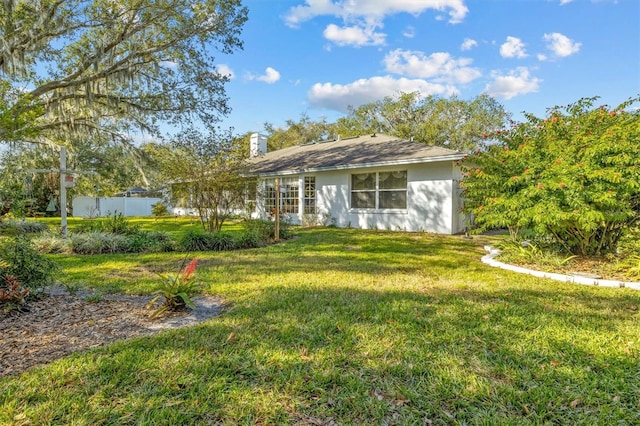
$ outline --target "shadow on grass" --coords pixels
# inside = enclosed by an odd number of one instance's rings
[[[199,326],[120,343],[68,358],[18,378],[0,381],[4,420],[20,415],[46,423],[75,423],[251,424],[255,423],[422,424],[480,423],[489,424],[539,423],[586,424],[638,423],[638,296],[630,291],[601,292],[558,285],[532,285],[533,279],[481,287],[426,286],[409,291],[396,286],[361,288],[351,283],[290,282],[286,285],[268,284],[251,298],[238,298],[228,312]]]

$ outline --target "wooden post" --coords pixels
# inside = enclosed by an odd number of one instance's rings
[[[60,145],[60,165],[59,169],[27,169],[26,171],[30,173],[60,173],[60,179],[59,202],[61,210],[61,232],[63,236],[67,237],[67,213],[66,206],[67,208],[66,192],[67,184],[66,179],[67,175],[88,174],[88,175],[95,174],[94,170],[86,172],[73,170],[67,170],[66,165],[66,147]]]
[[[274,237],[274,241],[279,241],[279,232],[280,210],[280,195],[279,180],[277,177],[275,180],[275,220]]]
[[[66,178],[66,147],[62,146],[60,148],[60,197],[61,219],[61,232],[63,237],[67,237],[67,211]]]

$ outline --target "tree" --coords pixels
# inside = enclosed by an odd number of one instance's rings
[[[301,144],[320,141],[329,139],[333,134],[331,125],[324,118],[319,121],[312,121],[307,114],[302,113],[300,117],[299,121],[287,120],[285,128],[277,128],[268,122],[263,125],[268,138],[268,149],[269,151],[282,149],[288,147]]]
[[[486,140],[482,136],[504,127],[510,116],[499,103],[487,95],[481,95],[469,101],[462,100],[454,97],[449,99],[432,96],[422,97],[418,91],[409,93],[401,93],[397,98],[386,97],[382,100],[351,109],[348,116],[338,119],[332,131],[343,137],[354,136],[371,133],[384,133],[433,145],[446,147],[464,152],[470,152],[485,145]]]
[[[79,141],[67,158],[67,169],[95,173],[90,175],[85,174],[75,175],[75,186],[66,190],[70,201],[76,195],[84,195],[107,196],[134,186],[148,186],[158,183],[154,166],[148,160],[144,146],[131,152],[126,149],[129,148],[97,134],[85,141]],[[56,147],[43,146],[26,143],[13,143],[0,154],[0,199],[5,200],[5,210],[10,210],[17,215],[27,215],[37,212],[44,212],[52,198],[57,198],[59,187],[59,176],[57,172],[46,173],[33,171],[50,169],[56,171],[59,167],[59,153]]]
[[[593,108],[596,98],[587,98],[565,107],[552,107],[544,120],[528,113],[526,122],[495,132],[496,143],[470,156],[463,164],[464,177],[461,183],[464,189],[466,213],[475,215],[475,222],[479,230],[506,227],[516,239],[531,235],[541,239],[550,239],[561,245],[567,252],[583,255],[599,255],[614,251],[618,241],[625,231],[640,222],[640,111],[632,106],[639,102],[640,98],[632,99],[610,110],[607,106]]]
[[[242,174],[245,170],[245,160],[247,156],[242,139],[233,137],[228,131],[222,134],[211,132],[206,135],[192,129],[178,135],[168,143],[148,147],[147,149],[156,160],[166,181],[170,183],[173,200],[183,200],[194,207],[200,217],[203,229],[209,232],[219,232],[225,220],[237,210],[243,208],[246,198],[248,180]]]
[[[247,9],[236,0],[13,0],[0,3],[0,141],[8,142],[20,140],[55,143],[80,139],[97,132],[125,142],[130,131],[158,132],[158,121],[180,125],[196,119],[211,125],[229,111],[223,85],[228,78],[216,73],[213,50],[229,53],[243,46],[238,36],[247,17]]]

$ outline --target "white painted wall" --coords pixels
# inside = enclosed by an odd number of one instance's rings
[[[122,213],[125,216],[151,216],[152,212],[152,205],[162,202],[161,198],[114,197],[87,197],[81,196],[73,199],[72,206],[73,215],[81,217],[94,217],[105,216],[118,213]]]
[[[402,166],[355,169],[312,173],[308,174],[316,177],[317,205],[319,215],[326,215],[329,224],[334,224],[340,227],[350,227],[366,229],[399,230],[414,232],[423,231],[444,234],[454,234],[464,231],[464,216],[460,213],[461,201],[457,181],[459,173],[451,161],[444,162]],[[367,172],[380,172],[407,169],[407,208],[402,210],[392,210],[350,209],[350,186],[351,174]],[[290,216],[294,223],[301,223],[303,203],[303,191],[300,191],[300,214]]]

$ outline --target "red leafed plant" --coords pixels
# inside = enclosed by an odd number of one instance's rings
[[[8,275],[4,277],[4,282],[0,286],[0,304],[6,304],[13,305],[17,304],[20,305],[25,302],[25,298],[29,295],[30,291],[28,288],[24,288],[15,276]]]
[[[169,311],[176,311],[187,307],[194,310],[195,306],[191,298],[200,289],[200,285],[195,281],[195,273],[198,261],[195,258],[185,265],[187,258],[185,257],[180,270],[177,274],[170,276],[158,274],[163,280],[160,285],[156,296],[148,303],[147,308],[154,306],[159,299],[164,297],[164,301],[162,305],[152,312],[151,317],[156,318]]]

